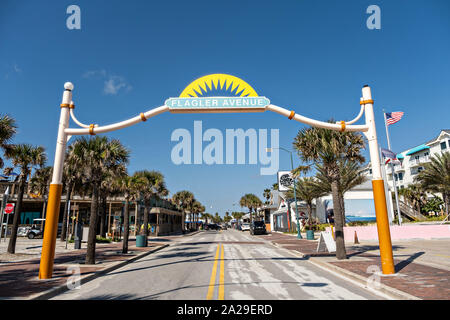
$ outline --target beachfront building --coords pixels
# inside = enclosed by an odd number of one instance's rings
[[[344,193],[344,202],[347,222],[356,221],[376,221],[372,186],[370,173],[367,171],[367,180],[363,183]],[[296,226],[297,222],[295,201],[286,197],[285,193],[276,191],[278,199],[278,208],[270,213],[270,224],[271,230],[284,232],[294,228],[290,224]],[[315,199],[312,206],[312,218],[321,223],[328,223],[327,218],[329,214],[333,214],[333,202],[331,194]],[[305,202],[297,200],[297,206],[300,218],[307,218],[307,207]],[[386,195],[390,222],[394,218],[392,208],[392,198],[389,191]]]
[[[397,159],[401,162],[393,166],[393,171],[390,165],[386,165],[386,171],[388,183],[391,190],[393,190],[393,177],[395,178],[397,190],[404,188],[413,183],[416,176],[423,168],[424,163],[429,162],[431,157],[437,154],[440,154],[444,152],[449,152],[450,148],[450,129],[445,130],[441,130],[438,136],[429,141],[409,149],[403,151],[397,154]]]

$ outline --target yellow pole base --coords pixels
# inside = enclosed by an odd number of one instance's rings
[[[39,279],[48,279],[52,278],[54,259],[56,243],[58,222],[60,208],[60,204],[62,191],[62,184],[51,184],[50,187],[49,194],[46,217],[44,233],[42,250],[39,273]]]
[[[393,258],[392,246],[391,242],[390,231],[384,187],[384,180],[372,180],[374,198],[376,215],[377,227],[379,243],[381,261],[382,271],[383,274],[395,274],[395,268]]]

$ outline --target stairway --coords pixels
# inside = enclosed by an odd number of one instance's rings
[[[426,217],[424,216],[419,212],[412,208],[401,200],[399,200],[399,205],[401,213],[405,216],[406,216],[415,221],[419,221],[426,220]]]

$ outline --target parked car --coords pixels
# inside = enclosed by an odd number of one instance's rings
[[[41,218],[37,219],[33,219],[33,225],[27,229],[26,234],[26,236],[30,239],[38,238],[39,237],[43,237],[43,235],[45,227],[45,219],[39,219]],[[57,235],[59,236],[61,232],[62,228],[62,223],[58,223]]]
[[[28,231],[32,228],[29,226],[25,226],[27,227],[21,226],[23,227],[18,227],[17,236],[22,237],[26,237],[28,233]]]
[[[217,224],[213,223],[211,224],[207,224],[205,227],[206,230],[220,230],[221,228],[221,226]]]
[[[253,221],[251,225],[250,226],[250,233],[251,235],[260,234],[266,234],[266,227],[264,221]]]
[[[250,229],[250,224],[248,223],[243,223],[241,226],[241,231],[249,231]]]

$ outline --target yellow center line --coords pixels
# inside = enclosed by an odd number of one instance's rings
[[[215,258],[211,275],[210,280],[209,287],[207,295],[207,300],[211,300],[213,299],[215,283],[217,268],[218,261],[220,250],[220,244],[218,244],[216,252]]]
[[[219,285],[218,300],[224,300],[224,253],[223,244],[221,244],[221,253],[220,270]]]

